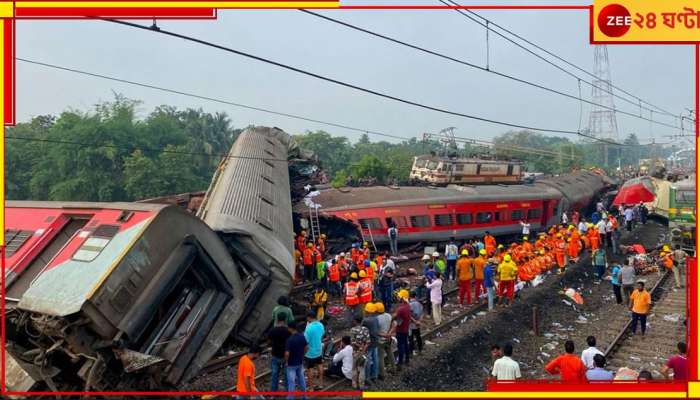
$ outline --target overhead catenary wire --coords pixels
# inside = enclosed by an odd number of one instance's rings
[[[572,62],[567,60],[553,52],[504,27],[484,17],[472,10],[467,9],[467,12],[477,16],[482,19],[488,24],[492,25],[512,35],[530,45],[540,50],[566,64],[594,78],[598,78],[595,74],[579,66]],[[610,86],[615,89],[637,100],[641,109],[641,102],[655,108],[665,114],[670,116],[674,116],[676,115],[658,106],[646,101],[635,95],[611,83]],[[450,1],[454,4],[459,4],[454,2]]]
[[[70,67],[60,66],[55,64],[18,57],[17,61],[63,71],[121,83],[125,84],[184,96],[252,110],[290,118],[318,123],[373,135],[408,141],[416,138],[395,135],[376,131],[335,122],[320,120],[313,118],[248,105],[228,100],[206,96],[177,89],[168,88],[107,75],[102,73],[96,73]],[[543,149],[537,149],[521,146],[509,145],[516,151],[535,154],[541,154],[549,151],[551,156],[559,153]],[[455,137],[461,141],[479,143],[497,146],[504,146],[503,144],[499,144],[485,140],[461,137]],[[24,137],[7,137],[11,139],[33,141],[48,141],[45,139],[39,139]],[[203,155],[209,153],[192,153],[180,151],[167,151],[174,153],[196,155]],[[83,145],[91,145],[86,143],[79,143],[59,142],[53,141],[57,143]],[[145,149],[145,151],[159,151],[156,149]]]
[[[597,88],[623,101],[636,106],[640,105],[638,101],[633,101],[625,97],[615,93],[611,90],[596,85],[592,82],[583,78],[546,58],[523,45],[508,37],[502,33],[487,26],[485,22],[482,22],[458,8],[451,8],[455,11],[479,25],[488,29],[492,32],[509,42],[522,49],[532,55],[575,79],[581,79],[581,81],[592,87]],[[448,6],[451,4],[455,6],[460,6],[460,4],[450,0],[437,0],[441,3]],[[672,117],[678,120],[678,115],[665,111],[663,113]],[[467,10],[481,19],[486,20],[486,18],[468,10]],[[680,129],[676,126],[666,125],[675,129]],[[489,25],[497,25],[490,21],[489,19]],[[637,100],[641,100],[636,96],[632,96]],[[647,107],[642,107],[648,110],[652,110]]]
[[[546,86],[543,84],[531,81],[512,75],[496,71],[490,66],[489,47],[488,33],[490,29],[487,22],[485,25],[487,34],[486,41],[486,66],[484,67],[465,60],[451,56],[383,34],[334,18],[312,11],[304,9],[300,9],[300,11],[316,17],[375,37],[431,55],[471,68],[476,69],[532,87],[539,89],[574,100],[596,106],[638,119],[675,129],[680,129],[679,127],[660,121],[655,121],[638,114],[622,110],[602,104],[583,98],[580,93],[580,87],[581,79],[577,78],[579,86],[579,95],[577,96]],[[578,132],[582,132],[579,127]]]
[[[205,40],[163,29],[154,30],[149,27],[125,21],[110,19],[103,19],[106,21],[181,39],[241,56],[285,69],[341,86],[397,102],[445,114],[508,127],[535,131],[575,135],[610,144],[618,145],[620,143],[599,138],[576,131],[563,129],[544,128],[498,120],[446,109],[403,98],[336,79],[286,64]]]

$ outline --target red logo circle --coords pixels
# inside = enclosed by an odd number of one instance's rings
[[[625,34],[630,28],[632,22],[630,13],[624,6],[617,4],[611,4],[604,7],[600,12],[597,20],[599,28],[604,34],[610,37],[619,37]]]

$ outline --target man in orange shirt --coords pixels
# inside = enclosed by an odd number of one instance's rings
[[[489,231],[486,231],[485,234],[484,239],[484,243],[485,249],[487,253],[489,256],[493,255],[496,249],[496,242],[495,238],[491,235]]]
[[[636,333],[638,320],[641,324],[641,335],[644,336],[646,329],[646,319],[651,306],[651,300],[650,293],[644,289],[644,282],[637,282],[637,288],[631,295],[629,308],[632,312],[632,324],[631,329],[634,336]]]
[[[249,348],[248,353],[239,360],[237,372],[237,382],[236,391],[240,393],[245,393],[250,394],[258,391],[255,385],[256,368],[253,361],[261,354],[260,346],[254,345]]]
[[[464,249],[456,263],[456,270],[459,288],[459,304],[464,306],[465,296],[467,305],[471,305],[471,281],[473,277],[472,261],[468,256],[468,251]]]
[[[483,286],[484,274],[484,270],[486,262],[486,252],[484,248],[479,251],[479,256],[472,260],[472,264],[474,275],[475,297],[475,301],[477,304],[483,288],[484,294],[486,291]]]
[[[586,367],[580,358],[574,354],[574,342],[568,339],[565,343],[565,353],[552,360],[545,366],[545,370],[551,375],[555,375],[559,374],[561,381],[568,383],[586,383]]]

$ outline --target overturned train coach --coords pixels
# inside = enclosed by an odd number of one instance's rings
[[[466,238],[483,235],[485,230],[499,236],[521,233],[520,221],[528,221],[534,231],[559,223],[563,211],[583,210],[590,205],[599,194],[613,183],[611,179],[598,171],[578,171],[573,173],[535,181],[533,184],[513,185],[461,186],[451,185],[444,187],[395,187],[385,186],[327,189],[323,189],[312,200],[319,207],[319,216],[340,218],[353,222],[367,240],[371,237],[376,243],[388,243],[387,229],[393,224],[398,228],[399,234],[397,238],[399,242],[446,241],[451,237]],[[297,212],[308,214],[306,205],[298,204]]]
[[[174,205],[129,203],[6,202],[6,276],[6,381],[8,390],[98,390],[171,388],[194,377],[225,341],[232,339],[246,344],[255,341],[268,327],[275,298],[290,291],[292,283],[292,222],[286,158],[291,139],[279,129],[251,128],[243,132],[218,170],[200,208],[202,219]]]

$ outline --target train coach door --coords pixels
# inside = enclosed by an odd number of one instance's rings
[[[550,210],[551,201],[547,200],[544,200],[542,204],[541,220],[540,222],[543,230],[547,228],[547,221],[550,214],[549,208]]]

